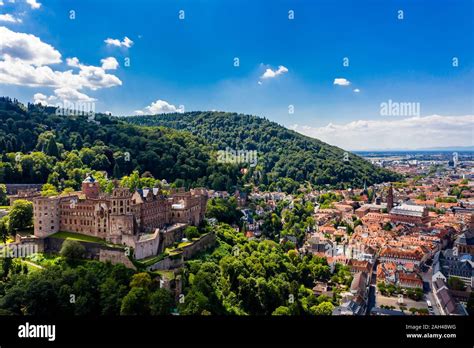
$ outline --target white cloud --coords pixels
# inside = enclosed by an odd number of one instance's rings
[[[55,89],[54,92],[57,98],[61,100],[65,100],[73,102],[92,102],[97,100],[97,99],[89,97],[89,96],[74,89],[66,87],[63,88]]]
[[[333,84],[335,85],[346,86],[350,85],[350,81],[346,80],[348,79],[342,78],[335,78]]]
[[[105,71],[115,69],[118,63],[112,56],[101,61],[102,66],[83,65],[77,57],[67,58],[66,64],[70,69],[63,71],[54,70],[50,65],[62,62],[60,53],[52,46],[42,41],[34,35],[14,32],[4,27],[0,27],[0,84],[8,84],[33,87],[47,87],[54,88],[54,95],[48,96],[38,92],[34,96],[35,102],[40,102],[49,106],[53,101],[92,102],[96,100],[79,90],[85,89],[94,90],[116,86],[120,86],[123,82],[116,76]]]
[[[0,22],[18,23],[22,23],[22,19],[15,17],[10,14],[0,14]]]
[[[53,100],[48,100],[48,96],[45,95],[41,93],[37,93],[33,95],[34,103],[35,104],[39,104],[48,105],[52,105],[48,102]]]
[[[79,69],[79,73],[75,73],[71,70],[63,71],[56,71],[47,66],[42,66],[36,67],[26,63],[22,60],[7,57],[2,62],[0,59],[0,83],[28,86],[39,87],[38,86],[59,88],[66,87],[77,89],[87,88],[94,90],[122,85],[122,81],[114,75],[106,73],[103,67],[89,66],[78,63],[75,65],[68,59],[68,65]]]
[[[358,93],[360,92],[360,89],[357,88],[353,90],[353,92]]]
[[[43,42],[36,36],[29,34],[14,32],[5,27],[0,27],[0,58],[6,59],[8,56],[12,59],[24,61],[22,62],[38,66],[59,63],[61,62],[61,55],[55,48],[48,44]]]
[[[35,0],[26,0],[27,4],[29,4],[30,5],[32,9],[39,9],[41,7],[41,3],[39,3]]]
[[[125,36],[123,40],[121,41],[118,39],[106,38],[108,39],[104,40],[105,43],[110,46],[123,47],[130,48],[134,43],[132,40]]]
[[[398,119],[368,120],[359,120],[350,122],[346,124],[335,124],[331,123],[323,127],[315,127],[294,125],[292,129],[301,133],[349,150],[390,149],[413,149],[435,147],[464,146],[474,146],[472,127],[474,123],[474,115],[458,116],[450,116],[430,115],[432,116],[415,117]]]
[[[280,75],[288,72],[288,69],[285,67],[281,65],[280,65],[276,71],[275,69],[275,71],[269,68],[267,68],[263,75],[260,77],[263,79],[274,78]]]
[[[3,6],[4,4],[5,3],[1,0],[0,1],[0,6]]]
[[[62,104],[67,102],[72,103],[86,102],[91,103],[97,100],[97,99],[91,97],[74,89],[65,87],[63,88],[59,88],[54,90],[54,95],[48,96],[41,93],[36,93],[33,98],[35,104],[40,103],[44,105],[48,105],[51,106],[55,103],[60,103]]]
[[[160,100],[160,99],[153,102],[148,106],[143,109],[145,110],[136,110],[135,113],[136,115],[151,114],[178,113],[180,113],[184,112],[184,107],[182,106],[177,107],[163,100]]]
[[[101,60],[102,68],[102,69],[107,70],[114,70],[118,68],[119,64],[117,60],[113,57],[109,57]]]

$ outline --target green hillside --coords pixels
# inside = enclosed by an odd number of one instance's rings
[[[59,188],[69,187],[78,189],[81,181],[87,171],[105,171],[109,177],[120,178],[136,170],[156,179],[164,179],[177,186],[205,186],[214,189],[231,191],[252,182],[264,189],[293,192],[302,184],[310,183],[317,186],[348,187],[400,179],[395,174],[374,166],[354,154],[347,154],[341,149],[302,135],[260,117],[217,112],[194,112],[182,114],[120,118],[96,113],[94,120],[84,116],[56,115],[56,108],[30,104],[24,105],[8,98],[0,98],[0,182],[13,183],[50,183]],[[217,151],[226,149],[241,150],[257,150],[258,161],[254,167],[248,163],[219,163]]]
[[[258,165],[247,174],[249,180],[257,180],[267,185],[282,189],[292,186],[292,180],[302,183],[307,181],[314,185],[322,186],[327,184],[338,187],[351,186],[363,187],[364,181],[368,184],[400,179],[399,175],[374,166],[357,155],[349,153],[345,156],[345,151],[316,139],[305,136],[281,126],[264,118],[233,113],[215,112],[188,112],[190,113],[147,116],[140,116],[124,118],[128,122],[136,125],[147,126],[162,126],[187,131],[212,143],[216,149],[224,150],[228,147],[237,150],[258,150]]]

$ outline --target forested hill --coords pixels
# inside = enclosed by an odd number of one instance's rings
[[[85,174],[90,171],[107,172],[109,178],[119,178],[137,171],[184,187],[203,186],[219,190],[233,190],[252,183],[264,189],[294,192],[301,183],[309,182],[314,185],[349,186],[362,186],[365,180],[368,184],[399,178],[392,173],[375,167],[361,158],[352,154],[348,154],[348,161],[344,161],[344,151],[317,140],[301,135],[262,118],[227,113],[199,112],[172,115],[119,118],[97,113],[95,117],[58,115],[55,108],[32,104],[24,105],[9,98],[0,98],[0,183],[50,183],[60,189],[67,187],[78,189]],[[258,150],[258,164],[254,167],[240,163],[219,163],[217,151],[228,148],[238,150]]]
[[[328,184],[335,187],[350,186],[362,187],[364,183],[371,184],[386,181],[400,180],[400,176],[394,173],[375,166],[355,154],[349,153],[345,156],[345,151],[316,139],[308,137],[288,129],[266,119],[254,116],[233,113],[215,112],[187,112],[189,113],[146,116],[136,116],[124,118],[129,123],[144,126],[161,126],[188,131],[194,135],[202,137],[216,146],[220,150],[224,150],[228,147],[237,150],[258,150],[258,160],[257,173],[262,175],[261,181],[288,191],[288,187],[293,185],[291,179],[301,183],[306,181],[319,186]]]
[[[56,115],[56,108],[30,104],[24,105],[9,98],[0,98],[0,183],[51,183],[59,189],[66,187],[78,189],[86,173],[90,171],[106,171],[109,177],[119,178],[136,170],[141,174],[147,171],[157,179],[164,179],[179,186],[203,186],[221,189],[232,188],[238,181],[239,169],[220,164],[212,156],[212,150],[205,140],[192,135],[186,132],[165,128],[138,127],[124,122],[115,117],[97,114],[93,120],[85,116],[74,116]]]

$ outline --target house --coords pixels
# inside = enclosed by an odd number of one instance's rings
[[[411,263],[415,264],[417,266],[421,265],[425,261],[428,256],[421,248],[409,248],[411,249],[406,248],[402,249],[403,248],[384,247],[380,253],[380,262],[394,262],[398,264]]]
[[[404,288],[421,289],[423,289],[423,281],[420,275],[416,273],[412,272],[413,273],[403,272],[403,271],[398,273],[398,285]]]
[[[434,296],[442,315],[468,315],[467,311],[461,304],[457,303],[451,294],[449,290],[442,279],[437,279],[433,285],[433,290]]]
[[[313,290],[313,294],[316,296],[324,295],[330,297],[332,297],[333,296],[332,287],[330,286],[326,283],[317,281],[315,284],[315,285],[312,290]]]
[[[453,248],[442,251],[438,251],[433,258],[433,269],[432,282],[434,282],[438,279],[441,279],[446,282],[448,281],[450,277],[456,277],[463,281],[467,286],[474,287],[474,266],[473,257],[469,254],[458,254],[457,249]]]
[[[457,248],[459,253],[466,253],[471,255],[474,256],[474,232],[472,231],[466,231],[458,236],[455,241],[453,246]]]
[[[347,264],[350,268],[350,272],[353,274],[360,272],[364,272],[368,274],[370,274],[373,265],[370,262],[362,260],[350,259]]]

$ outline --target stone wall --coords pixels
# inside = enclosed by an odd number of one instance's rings
[[[79,241],[75,241],[84,246],[86,252],[84,257],[89,259],[93,259],[98,260],[99,258],[101,249],[106,249],[108,248],[99,243]],[[44,238],[44,251],[46,252],[59,253],[61,249],[63,243],[66,239],[56,238]]]
[[[187,226],[184,224],[177,225],[179,224],[171,226],[167,229],[162,229],[160,230],[162,235],[162,240],[160,248],[160,252],[164,251],[166,248],[174,244],[175,241],[178,241],[182,239],[184,234],[184,230]]]
[[[196,254],[214,245],[216,240],[216,236],[215,233],[210,233],[203,236],[198,240],[191,244],[182,248],[182,252],[180,254],[172,256],[167,256],[167,257],[148,267],[147,269],[151,271],[154,270],[167,270],[179,268],[184,266],[184,261],[190,259]]]
[[[215,233],[211,232],[203,236],[192,244],[186,246],[182,248],[183,250],[183,257],[186,261],[187,260],[191,258],[196,254],[214,245],[216,240],[216,236]]]
[[[123,264],[127,267],[136,270],[136,268],[128,257],[123,250],[109,249],[101,249],[99,253],[99,261],[104,262],[110,261],[113,264]]]
[[[6,186],[6,190],[8,195],[13,195],[17,194],[19,190],[34,189],[40,191],[43,185],[44,184],[5,184]]]
[[[149,271],[158,270],[167,270],[179,268],[184,266],[184,260],[181,254],[180,256],[176,256],[172,257],[168,256],[162,260],[152,265],[147,268]]]
[[[141,238],[135,242],[135,246],[134,253],[137,260],[145,258],[151,256],[157,255],[159,251],[160,241],[160,230],[156,229],[154,233],[149,235],[141,235]]]

